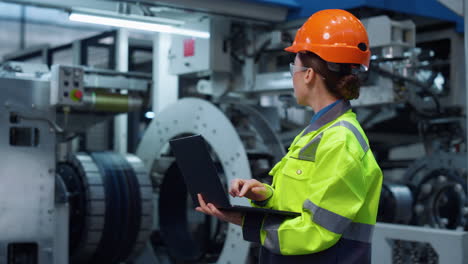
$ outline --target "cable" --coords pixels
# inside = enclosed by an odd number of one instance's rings
[[[431,92],[427,85],[427,84],[421,82],[407,77],[396,74],[377,66],[378,67],[370,67],[369,71],[373,71],[380,75],[384,77],[389,78],[398,83],[403,84],[408,83],[414,85],[423,89],[423,91],[418,93],[418,96],[427,95],[433,99],[436,109],[436,113],[426,113],[421,111],[414,106],[410,103],[409,105],[419,114],[423,116],[430,117],[434,117],[441,116],[443,113],[438,99],[435,94]]]

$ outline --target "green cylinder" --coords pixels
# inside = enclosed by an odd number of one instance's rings
[[[93,92],[90,94],[85,96],[84,101],[94,109],[99,111],[110,112],[129,112],[139,108],[142,106],[142,99],[137,97],[133,97],[126,94],[109,93],[101,92]]]

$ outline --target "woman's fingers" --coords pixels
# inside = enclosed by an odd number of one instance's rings
[[[265,193],[264,189],[265,189],[263,185],[259,182],[256,180],[250,179],[252,180],[235,179],[231,181],[231,185],[229,190],[229,194],[234,197],[239,196],[239,197],[243,197],[247,194],[249,190],[251,190],[255,193],[259,194],[263,194]],[[259,188],[254,190],[253,191],[254,188]]]
[[[200,207],[198,207],[197,206],[196,211],[206,214],[209,214],[209,212],[207,212],[204,208]]]
[[[244,183],[241,190],[240,191],[238,196],[241,197],[242,197],[249,191],[253,184],[251,181],[249,181]]]
[[[198,207],[196,207],[196,210],[203,213],[217,217],[221,219],[224,219],[225,217],[214,205],[210,203],[206,204],[201,194],[197,194],[199,203],[201,205]]]
[[[237,179],[234,179],[233,181],[232,179],[229,190],[229,194],[233,197],[235,197],[235,193],[236,195],[235,191],[237,187],[238,189],[238,183]]]
[[[196,207],[196,211],[200,212],[216,217],[221,220],[240,225],[242,224],[242,215],[239,215],[239,213],[235,213],[231,212],[231,213],[222,212],[211,203],[207,204],[204,200],[202,195],[201,194],[197,194],[200,206]]]
[[[231,185],[229,193],[234,197],[238,196],[239,194],[240,189],[244,183],[245,182],[241,179],[235,179],[231,181]]]
[[[199,205],[200,203],[200,207],[202,207],[202,208],[206,206],[206,204],[201,194],[199,193],[197,194]]]
[[[199,207],[203,213],[212,215],[211,209],[208,207],[201,194],[197,194],[199,203],[200,205],[200,207]]]

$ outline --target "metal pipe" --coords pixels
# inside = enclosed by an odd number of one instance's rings
[[[22,5],[21,7],[20,26],[20,50],[23,50],[26,46],[25,42],[26,26],[26,6]]]
[[[114,40],[116,44],[115,47],[115,57],[116,66],[115,70],[123,72],[128,72],[129,53],[129,30],[121,28],[117,32],[116,36]],[[126,153],[128,144],[128,114],[122,114],[115,117],[114,122],[114,151],[121,153]]]

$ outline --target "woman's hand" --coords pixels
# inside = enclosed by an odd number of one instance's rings
[[[262,183],[254,179],[244,180],[246,179],[235,179],[231,181],[229,193],[234,197],[245,197],[252,200],[257,201],[263,201],[267,199],[272,195],[271,190],[266,188]]]
[[[239,212],[235,212],[221,211],[214,206],[214,205],[210,203],[206,204],[201,194],[198,194],[198,199],[200,206],[195,208],[197,211],[216,217],[221,220],[224,221],[228,222],[241,226],[242,224],[242,219],[243,215]]]

